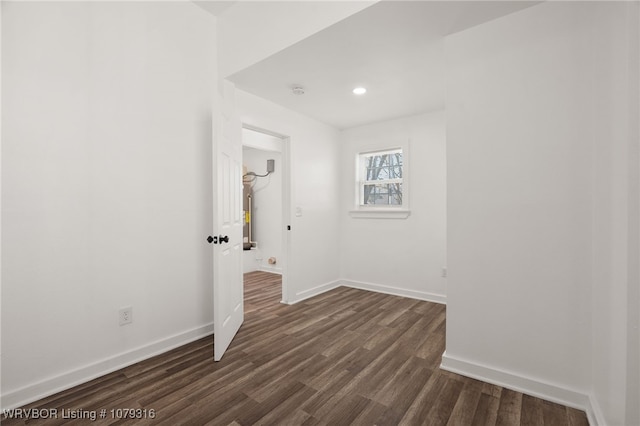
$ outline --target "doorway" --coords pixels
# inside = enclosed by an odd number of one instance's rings
[[[287,156],[289,138],[271,132],[243,124],[242,135],[243,159],[243,197],[244,223],[242,264],[246,287],[248,278],[253,282],[256,274],[272,274],[279,275],[281,300],[286,301],[285,283],[288,246],[287,224],[286,222],[289,203],[289,191],[287,191],[289,179],[289,167]]]

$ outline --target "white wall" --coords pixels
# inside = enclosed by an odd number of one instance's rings
[[[587,390],[590,365],[591,237],[591,157],[590,153],[592,105],[590,40],[587,28],[591,18],[577,5],[557,3],[540,5],[448,37],[446,44],[448,67],[447,129],[448,143],[449,280],[447,334],[447,356],[579,392]]]
[[[628,186],[629,202],[627,207],[629,223],[628,261],[628,325],[627,329],[628,337],[627,360],[626,419],[627,424],[640,424],[640,398],[640,3],[628,4],[629,10],[627,14],[629,23],[628,27],[629,59],[629,105],[628,164],[629,168],[628,179]]]
[[[3,6],[0,2],[0,79],[3,68],[3,61],[4,55],[2,54],[3,38],[2,21],[3,23]],[[2,380],[2,367],[3,361],[2,340],[0,337],[0,407],[4,407],[2,396],[1,386]],[[2,179],[2,139],[3,135],[0,130],[0,194],[1,196],[3,186]],[[2,268],[2,263],[0,260],[0,323],[2,316],[2,276],[1,272]],[[2,259],[2,227],[0,224],[0,259]],[[2,223],[2,216],[3,212],[2,205],[2,197],[0,197],[0,223]],[[2,85],[0,81],[0,100],[4,99],[2,93]],[[2,102],[0,102],[0,118],[4,117],[2,114]]]
[[[349,129],[342,132],[341,167],[342,184],[340,189],[341,205],[341,277],[346,285],[440,302],[446,301],[446,278],[442,278],[442,267],[446,266],[446,144],[444,111],[438,111]],[[358,153],[370,151],[374,146],[379,149],[399,146],[408,141],[408,150],[405,154],[405,160],[408,164],[409,198],[410,217],[403,219],[353,218],[348,212],[355,208],[354,198],[355,160]]]
[[[3,57],[2,145],[2,383],[3,409],[88,379],[211,332],[212,306],[210,246],[204,241],[211,229],[211,105],[216,73],[216,18],[191,3],[2,2]],[[133,306],[133,324],[118,326],[118,308]]]
[[[339,201],[336,197],[340,173],[339,160],[339,135],[337,130],[317,121],[245,92],[236,90],[236,102],[243,124],[289,137],[289,150],[283,148],[282,163],[289,161],[291,176],[289,180],[284,172],[283,177],[290,187],[290,209],[283,211],[283,226],[290,224],[290,253],[283,253],[288,263],[283,264],[284,302],[293,303],[338,285],[339,271]],[[286,200],[288,196],[285,189],[283,196]],[[301,213],[296,215],[296,209]]]
[[[625,296],[630,285],[617,267],[627,268],[626,253],[620,251],[630,241],[623,237],[626,225],[616,221],[627,212],[626,202],[639,196],[617,185],[626,178],[617,175],[625,153],[618,151],[629,144],[627,137],[630,81],[625,46],[618,46],[626,27],[624,5],[589,3],[545,3],[448,37],[445,44],[448,64],[447,131],[448,143],[448,243],[449,281],[447,316],[447,350],[442,362],[445,368],[587,409],[590,420],[605,424],[623,424],[628,346],[625,341],[627,313]]]
[[[257,269],[272,272],[282,272],[281,265],[277,262],[282,259],[282,237],[283,233],[282,212],[282,157],[280,152],[262,150],[253,148],[243,147],[243,163],[249,171],[258,174],[266,174],[267,160],[271,159],[275,160],[275,171],[266,177],[258,177],[253,183],[253,213],[251,217],[253,225],[252,230],[252,240],[256,243],[256,247],[251,250],[251,254],[245,254],[246,258],[252,259]],[[276,263],[270,265],[268,261],[272,257],[276,259]]]
[[[285,48],[335,23],[376,3],[376,1],[320,1],[288,2],[266,1],[262,2],[250,1],[237,2],[222,13],[219,19],[219,39],[220,75],[225,78],[272,55]]]
[[[638,289],[638,230],[640,190],[638,184],[638,119],[638,37],[639,3],[598,4],[593,27],[598,36],[593,39],[593,50],[596,57],[595,114],[598,118],[593,137],[593,233],[593,295],[592,308],[593,339],[592,343],[593,365],[593,403],[600,420],[607,425],[623,425],[640,424],[638,365],[640,361],[638,346],[638,312],[640,300]]]

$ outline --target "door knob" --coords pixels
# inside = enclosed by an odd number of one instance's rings
[[[227,236],[219,236],[218,239],[220,244],[224,243],[222,242],[228,243],[229,241],[229,237]]]

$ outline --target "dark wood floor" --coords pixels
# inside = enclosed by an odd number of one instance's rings
[[[253,425],[588,425],[583,412],[438,369],[445,338],[445,305],[347,288],[339,288],[292,306],[280,304],[280,276],[256,271],[245,276],[245,322],[222,361],[213,363],[212,337],[208,337],[34,403],[25,408],[56,408],[60,418],[65,410],[107,411],[105,420],[74,420],[70,424]],[[154,409],[155,419],[125,420],[111,419],[111,411],[124,408]],[[70,420],[18,422],[3,419],[3,425],[24,424],[62,424]]]

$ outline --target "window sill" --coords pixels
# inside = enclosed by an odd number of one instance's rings
[[[384,219],[406,219],[410,214],[410,210],[390,209],[364,209],[360,210],[355,210],[349,211],[349,215],[354,218]]]

